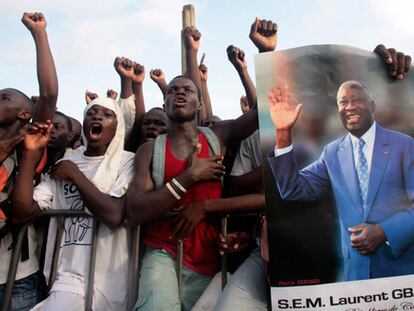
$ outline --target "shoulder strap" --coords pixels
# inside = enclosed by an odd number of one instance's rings
[[[207,127],[198,127],[199,130],[203,133],[206,138],[208,142],[209,146],[213,152],[214,155],[219,155],[221,154],[220,149],[220,142],[218,137],[217,136],[211,128]]]
[[[215,133],[211,128],[207,127],[198,127],[199,131],[200,131],[203,133],[207,140],[209,146],[213,152],[214,155],[221,155],[221,147],[219,139]],[[223,177],[221,177],[221,182],[223,185]]]
[[[156,189],[160,188],[164,183],[165,154],[166,148],[166,142],[167,134],[161,134],[155,139],[154,144],[152,162],[152,176],[154,183]],[[203,133],[206,138],[211,149],[214,155],[220,155],[220,143],[218,138],[214,132],[210,128],[206,127],[197,127]]]
[[[155,138],[154,142],[152,162],[152,176],[156,189],[160,188],[163,185],[164,181],[165,156],[166,146],[166,142],[167,134],[162,134]]]

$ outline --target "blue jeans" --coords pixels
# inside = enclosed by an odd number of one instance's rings
[[[43,284],[41,272],[37,272],[22,279],[15,281],[12,292],[11,307],[11,311],[24,311],[29,310],[39,302],[42,300],[42,296]],[[4,295],[6,284],[0,284],[0,303],[3,303]]]
[[[177,264],[170,254],[162,249],[153,249],[147,246],[147,250],[143,259],[140,273],[139,288],[139,296],[134,309],[136,311],[151,311],[166,310],[171,311],[190,310],[204,291],[211,279],[210,277],[201,275],[183,266],[182,302],[179,301],[178,293]]]
[[[259,250],[257,246],[251,251],[250,255],[235,272],[226,285],[214,310],[217,311],[230,311],[228,310],[243,311],[257,310],[266,311],[267,309],[267,293],[268,291],[265,274],[264,263]]]

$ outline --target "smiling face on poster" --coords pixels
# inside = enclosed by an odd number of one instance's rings
[[[304,47],[255,56],[262,152],[265,157],[264,173],[269,230],[270,270],[273,309],[342,310],[358,310],[391,308],[409,302],[414,296],[412,285],[414,280],[414,146],[412,121],[414,116],[414,75],[408,74],[402,82],[390,78],[383,63],[376,54],[346,46],[323,45]]]

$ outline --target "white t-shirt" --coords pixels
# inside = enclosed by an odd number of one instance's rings
[[[241,143],[232,168],[230,176],[240,176],[246,174],[262,165],[260,142],[259,130],[256,130],[252,135],[242,141]]]
[[[93,299],[95,305],[105,305],[105,310],[125,310],[128,294],[127,283],[129,251],[127,241],[127,231],[125,223],[117,229],[112,231],[101,222],[99,230],[96,259],[95,277]],[[56,279],[50,291],[66,291],[85,296],[87,286],[92,237],[93,218],[73,217],[65,220]],[[46,177],[34,190],[34,199],[42,209],[58,209],[87,210],[75,184],[67,181],[58,181]],[[124,151],[117,179],[108,194],[114,197],[122,197],[126,192],[129,183],[133,175],[133,154]],[[96,157],[89,157],[80,152],[73,160],[88,179],[92,178],[97,170],[104,156]],[[44,273],[47,279],[50,273],[52,256],[56,233],[56,222],[52,220],[49,227]]]

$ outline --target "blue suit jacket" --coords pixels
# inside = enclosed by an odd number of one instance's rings
[[[299,172],[291,152],[275,158],[272,151],[268,159],[282,198],[286,200],[311,200],[316,199],[327,192],[332,191],[335,199],[341,226],[341,242],[344,261],[344,280],[353,280],[409,274],[414,274],[414,140],[410,137],[401,133],[385,129],[377,125],[370,173],[366,207],[362,205],[354,162],[351,139],[348,135],[329,144],[325,147],[319,159]],[[362,223],[380,224],[386,234],[389,245],[385,242],[373,253],[369,255],[362,255],[351,246],[350,235],[347,229]]]

